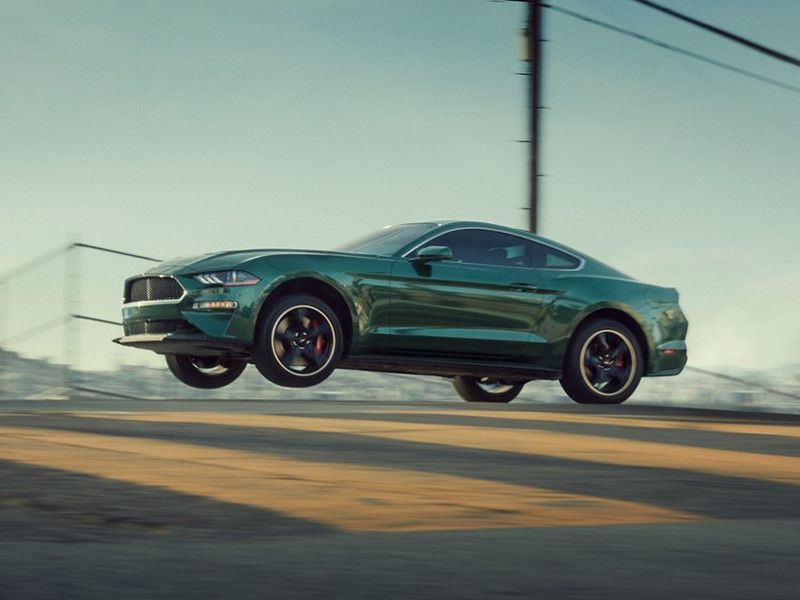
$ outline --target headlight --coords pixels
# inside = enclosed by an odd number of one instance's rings
[[[239,270],[230,270],[199,274],[194,276],[194,279],[205,285],[240,286],[246,286],[258,284],[260,279],[247,272]]]

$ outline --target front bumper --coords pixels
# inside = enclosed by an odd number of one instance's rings
[[[218,356],[223,355],[249,359],[251,351],[251,344],[235,341],[215,339],[202,334],[182,333],[174,333],[172,334],[139,334],[125,336],[112,340],[116,343],[124,346],[148,350],[161,354],[179,354],[197,356]]]
[[[162,277],[179,283],[183,294],[172,291],[173,298],[126,302],[122,308],[124,336],[113,341],[125,346],[150,350],[162,354],[188,354],[196,356],[226,355],[241,357],[249,356],[253,338],[253,326],[255,318],[251,312],[258,298],[262,286],[218,287],[204,286],[189,276],[171,275]],[[194,304],[201,301],[235,301],[235,308],[228,310],[203,310],[194,308]],[[131,281],[137,278],[133,278],[126,283],[126,298],[130,298]]]

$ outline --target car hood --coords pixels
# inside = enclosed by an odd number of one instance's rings
[[[146,275],[186,274],[190,274],[236,268],[250,260],[270,256],[290,254],[317,255],[329,256],[343,254],[339,252],[313,250],[280,249],[252,249],[246,250],[226,251],[172,259],[161,263],[147,271]]]
[[[230,269],[250,259],[274,253],[280,251],[267,249],[226,251],[174,258],[160,263],[145,273],[149,275],[156,275],[186,273],[209,272],[221,269]]]

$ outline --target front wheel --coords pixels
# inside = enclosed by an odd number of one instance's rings
[[[223,387],[235,381],[242,373],[248,364],[244,361],[223,357],[198,357],[182,355],[167,354],[165,358],[169,369],[177,379],[189,386],[204,389],[214,389]]]
[[[567,351],[561,383],[562,387],[575,402],[589,404],[620,404],[631,396],[640,382],[644,368],[642,352],[637,339],[627,327],[613,320],[602,319],[590,322],[579,329],[575,334]]]
[[[298,294],[279,299],[274,306],[265,307],[265,312],[257,328],[253,353],[253,362],[263,376],[275,384],[287,387],[306,387],[318,384],[328,377],[334,369],[342,352],[343,338],[341,326],[337,314],[325,303],[314,296]]]
[[[525,383],[519,383],[505,382],[486,377],[478,378],[456,376],[453,381],[453,386],[461,398],[468,402],[478,402],[507,403],[517,397]]]

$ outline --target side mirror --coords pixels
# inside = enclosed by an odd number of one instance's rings
[[[438,261],[449,260],[453,258],[452,250],[448,247],[444,246],[429,246],[420,250],[411,260],[414,262],[418,262],[422,263]]]

